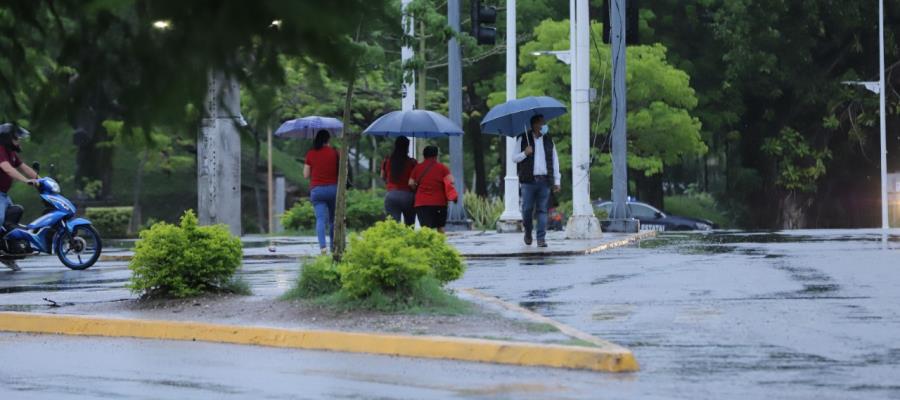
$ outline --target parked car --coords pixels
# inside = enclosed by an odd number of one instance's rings
[[[641,230],[674,231],[680,231],[699,230],[704,231],[713,229],[717,226],[710,220],[668,214],[646,203],[635,201],[628,201],[627,204],[633,217],[639,220],[641,225]],[[599,200],[593,202],[595,209],[604,209],[607,213],[611,213],[612,206],[612,202],[607,200],[603,201]]]

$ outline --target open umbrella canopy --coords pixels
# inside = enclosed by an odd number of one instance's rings
[[[274,136],[281,138],[290,138],[313,139],[319,130],[326,130],[333,136],[341,136],[343,129],[343,125],[341,121],[335,118],[315,116],[294,119],[285,122],[275,131]]]
[[[511,100],[493,107],[482,120],[480,125],[482,132],[510,136],[516,136],[528,130],[531,117],[535,115],[543,115],[545,121],[561,116],[567,112],[567,108],[560,102],[552,97],[544,96],[534,96]]]
[[[423,138],[433,138],[463,135],[462,129],[443,115],[428,110],[410,110],[408,111],[393,111],[379,118],[366,128],[363,133],[376,136],[395,137],[401,136]]]

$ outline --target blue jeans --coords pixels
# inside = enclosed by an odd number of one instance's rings
[[[317,186],[312,189],[310,193],[311,201],[313,205],[316,217],[316,231],[320,249],[327,249],[326,237],[326,233],[333,249],[333,238],[336,194],[337,190],[337,185],[327,185],[325,186]]]
[[[13,204],[7,193],[0,192],[0,227],[2,227],[5,222],[5,215],[7,208]]]
[[[522,213],[523,221],[523,226],[526,232],[530,234],[533,229],[533,218],[537,217],[537,226],[536,239],[539,241],[544,241],[546,236],[546,232],[548,209],[548,204],[550,192],[550,182],[546,180],[529,183],[521,183],[521,190],[523,205]]]

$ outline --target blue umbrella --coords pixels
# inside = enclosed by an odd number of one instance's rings
[[[423,138],[431,138],[455,136],[459,136],[464,133],[457,125],[442,115],[431,111],[423,110],[410,110],[408,111],[393,111],[379,118],[370,125],[363,133],[376,136],[395,137],[401,136]]]
[[[482,132],[510,136],[516,136],[528,130],[531,117],[535,115],[542,115],[546,121],[565,114],[567,110],[565,106],[554,98],[546,96],[536,96],[507,101],[492,108],[482,120],[480,125]]]
[[[294,119],[285,122],[275,131],[274,136],[282,138],[291,138],[314,139],[319,130],[326,130],[334,136],[341,136],[343,129],[343,125],[341,121],[336,118],[313,116]]]

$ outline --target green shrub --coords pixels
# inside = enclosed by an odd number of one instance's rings
[[[145,295],[183,297],[195,296],[206,292],[225,291],[234,286],[233,274],[241,266],[242,246],[239,238],[231,234],[225,225],[206,226],[198,226],[197,216],[189,209],[181,218],[180,225],[158,223],[140,233],[140,239],[135,246],[135,254],[128,267],[133,271],[129,286],[133,292]]]
[[[370,227],[381,221],[385,220],[386,216],[384,209],[384,193],[379,191],[349,190],[347,194],[347,228],[355,230],[362,230]]]
[[[133,207],[90,207],[85,210],[85,217],[91,221],[93,225],[104,238],[123,238],[128,236],[128,231],[133,211]]]
[[[464,264],[458,252],[446,242],[446,238],[438,232],[428,228],[417,231],[392,220],[379,221],[373,227],[351,237],[348,249],[340,263],[335,266],[329,257],[324,256],[304,265],[296,287],[286,294],[284,298],[328,298],[323,301],[343,307],[385,310],[408,310],[412,307],[431,307],[459,309],[458,304],[448,299],[441,286],[462,276],[464,269]]]
[[[664,202],[666,211],[674,215],[704,219],[708,219],[714,223],[720,228],[728,227],[732,226],[732,221],[725,213],[721,211],[717,203],[710,194],[698,192],[689,194],[670,196],[665,197]]]
[[[321,256],[305,263],[302,267],[300,277],[296,287],[284,297],[291,298],[312,298],[336,292],[341,288],[340,274],[331,256]]]
[[[281,216],[281,223],[284,228],[290,230],[294,230],[313,229],[315,226],[315,213],[311,202],[307,199],[301,199]]]
[[[566,200],[568,201],[561,202],[558,207],[558,210],[563,213],[566,218],[571,217],[573,213],[573,200]],[[600,220],[604,220],[608,218],[608,213],[603,209],[598,208],[591,206],[594,212],[594,216]]]
[[[472,192],[465,192],[463,202],[467,213],[474,223],[476,228],[482,230],[488,230],[495,229],[497,223],[504,209],[504,204],[501,198],[495,198],[488,199],[478,196]]]
[[[355,230],[365,229],[386,218],[383,203],[384,193],[379,191],[372,191],[350,190],[347,194],[347,221],[347,228]],[[287,229],[294,230],[314,229],[316,221],[314,209],[309,199],[301,199],[290,209],[285,212],[281,218],[282,225]]]

